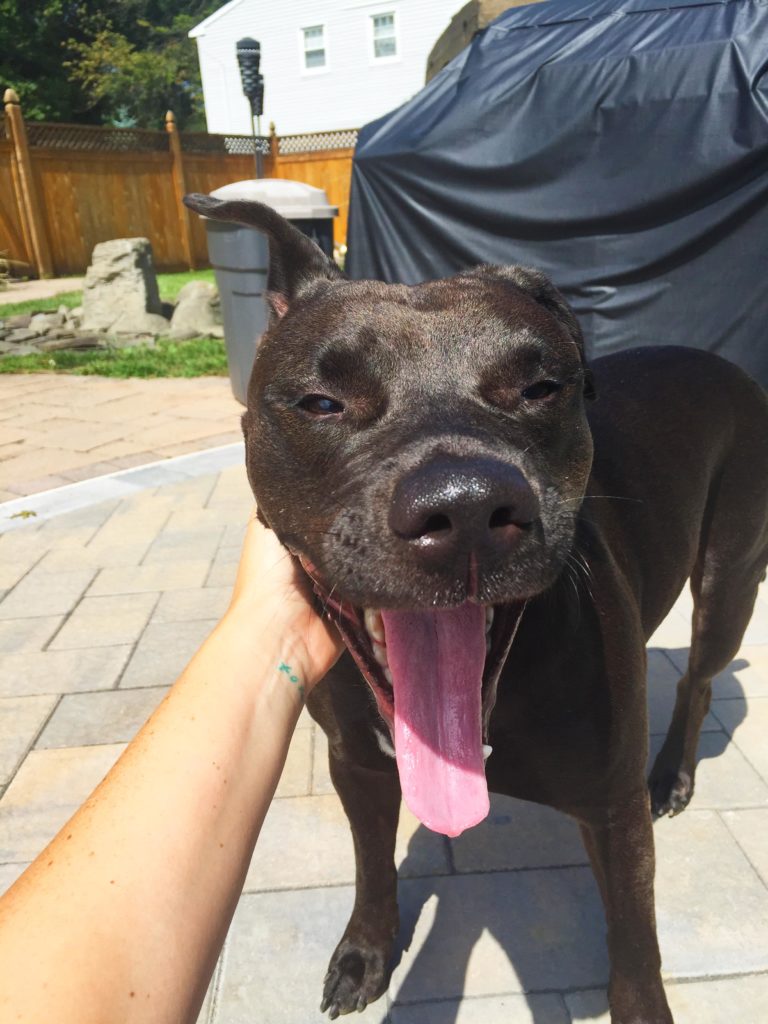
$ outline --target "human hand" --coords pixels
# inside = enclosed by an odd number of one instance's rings
[[[311,584],[297,560],[279,542],[274,532],[258,521],[254,510],[248,525],[230,606],[226,618],[239,620],[240,627],[247,629],[253,621],[268,622],[270,628],[285,641],[286,649],[294,649],[304,687],[307,692],[325,675],[339,657],[344,645],[335,627],[317,613],[313,605]]]

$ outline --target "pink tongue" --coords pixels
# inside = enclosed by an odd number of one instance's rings
[[[467,603],[458,608],[429,611],[382,611],[389,664],[393,679],[395,718],[395,750],[403,795],[408,808],[430,829],[453,837],[487,817],[489,804],[482,752],[481,690],[485,655],[485,608]]]

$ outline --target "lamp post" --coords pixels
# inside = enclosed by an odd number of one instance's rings
[[[256,137],[261,135],[260,124],[260,118],[263,112],[264,88],[264,79],[259,70],[260,66],[260,43],[254,39],[247,37],[236,42],[236,54],[241,76],[243,91],[249,101],[251,110],[251,128],[253,137],[256,177],[260,179],[263,175],[263,155]]]

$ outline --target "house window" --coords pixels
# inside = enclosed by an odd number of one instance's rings
[[[374,59],[390,58],[397,56],[397,48],[395,28],[395,14],[391,13],[372,15],[373,39],[373,53]]]
[[[303,29],[304,68],[308,70],[326,67],[326,54],[323,24]]]

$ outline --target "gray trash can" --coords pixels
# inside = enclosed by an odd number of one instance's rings
[[[265,297],[269,259],[267,236],[251,228],[205,218],[209,254],[220,296],[232,393],[242,404],[246,403],[247,387],[258,342],[268,323],[268,310]],[[299,182],[282,179],[253,179],[230,184],[213,191],[213,197],[229,200],[256,200],[273,208],[315,241],[329,257],[333,257],[333,220],[339,209],[330,206],[324,190]]]

